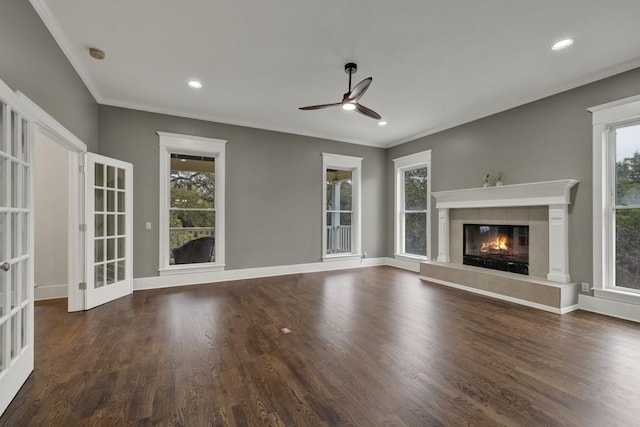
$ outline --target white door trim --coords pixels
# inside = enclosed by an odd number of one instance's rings
[[[69,151],[69,187],[67,191],[69,195],[68,218],[68,312],[85,310],[85,291],[80,289],[79,284],[85,281],[84,260],[85,253],[84,248],[84,237],[80,230],[80,225],[83,221],[84,215],[84,155],[87,151],[87,145],[44,110],[18,90],[17,95],[33,119],[36,126],[36,130],[46,135]]]

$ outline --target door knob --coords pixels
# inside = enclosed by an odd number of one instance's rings
[[[0,267],[1,269],[6,272],[10,270],[11,264],[9,262],[5,262],[0,265]]]

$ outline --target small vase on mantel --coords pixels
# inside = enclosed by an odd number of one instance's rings
[[[500,172],[497,174],[496,181],[496,186],[501,186],[503,185],[502,178],[503,175],[502,172]]]
[[[491,174],[486,174],[483,181],[483,188],[485,188],[489,187],[490,175]]]

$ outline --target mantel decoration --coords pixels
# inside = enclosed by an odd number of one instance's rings
[[[484,176],[483,181],[483,188],[486,188],[491,186],[491,175],[488,173]],[[503,172],[498,172],[496,175],[495,186],[502,186],[503,184],[502,180],[503,176]]]

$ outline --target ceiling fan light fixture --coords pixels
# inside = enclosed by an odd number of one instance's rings
[[[188,86],[195,89],[199,89],[203,86],[201,82],[197,80],[192,80],[188,81]]]
[[[377,126],[383,127],[387,125],[388,123],[388,122],[384,120],[380,120],[377,124],[379,125]]]
[[[313,105],[299,108],[301,110],[316,110],[331,107],[341,106],[344,110],[349,111],[355,110],[360,113],[368,117],[378,120],[382,118],[378,113],[366,107],[359,102],[360,99],[368,89],[372,81],[372,77],[369,77],[361,81],[352,88],[352,75],[357,71],[357,65],[354,63],[347,63],[345,66],[345,72],[349,74],[348,90],[343,95],[342,101],[326,104]]]
[[[551,47],[552,50],[556,51],[564,49],[570,46],[574,43],[574,39],[570,38],[566,38],[558,41],[554,43]]]

